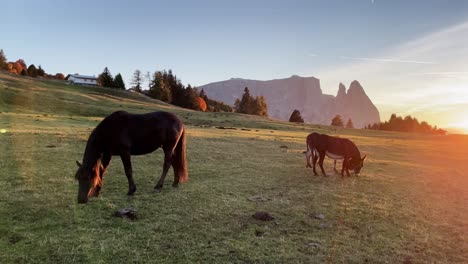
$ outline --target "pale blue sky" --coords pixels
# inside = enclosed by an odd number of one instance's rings
[[[171,68],[185,84],[199,85],[235,77],[265,80],[288,77],[295,74],[320,78],[325,93],[335,94],[340,80],[347,86],[354,79],[359,80],[386,120],[391,112],[419,115],[442,125],[453,125],[457,118],[447,118],[447,113],[455,111],[442,102],[427,105],[428,97],[421,99],[421,92],[435,90],[427,96],[441,97],[436,92],[447,88],[454,99],[448,104],[468,113],[468,103],[459,99],[464,93],[468,80],[459,76],[468,76],[468,51],[464,48],[467,38],[460,35],[468,32],[468,1],[423,0],[419,1],[375,0],[271,1],[6,1],[1,3],[0,45],[9,60],[23,59],[28,63],[41,64],[47,72],[78,73],[96,76],[107,65],[113,74],[122,73],[127,84],[134,70],[151,71]],[[425,108],[444,105],[439,112],[428,115]],[[413,96],[401,99],[401,92],[411,90]]]

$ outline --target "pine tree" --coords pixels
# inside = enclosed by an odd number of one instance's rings
[[[98,84],[102,86],[103,87],[107,87],[112,88],[110,87],[115,87],[114,84],[113,80],[114,80],[108,68],[106,66],[103,71],[98,77]]]
[[[340,115],[336,115],[332,120],[331,125],[333,126],[337,126],[341,127],[345,126],[343,124],[343,122]]]
[[[251,109],[250,109],[252,105],[252,98],[249,91],[248,87],[245,87],[244,89],[244,93],[237,109],[236,108],[236,112],[241,113],[247,114],[251,114]]]
[[[354,128],[353,122],[352,122],[351,118],[349,118],[347,124],[346,123],[346,128]]]
[[[251,108],[251,114],[255,115],[264,116],[268,116],[268,111],[266,101],[264,97],[262,96],[258,96],[253,100]]]
[[[208,98],[203,88],[200,92],[199,97],[201,97],[205,102],[209,99]]]
[[[7,59],[4,53],[3,49],[0,49],[0,69],[6,68],[7,63]]]
[[[200,107],[198,107],[198,102],[197,97],[198,99],[198,93],[196,88],[192,88],[190,84],[184,89],[184,105],[180,105],[183,107],[190,109],[196,110]]]
[[[45,76],[45,72],[41,66],[40,64],[37,70],[37,75],[41,77],[44,77]]]
[[[27,69],[27,74],[31,77],[32,77],[36,78],[38,75],[37,69],[34,64],[31,64]]]
[[[300,111],[296,109],[297,110],[294,110],[289,119],[289,122],[291,122],[304,123],[304,119],[302,117]]]
[[[147,87],[149,91],[151,88],[152,79],[152,75],[151,75],[150,71],[147,71],[145,75],[145,79],[147,82]]]
[[[234,103],[234,106],[235,112],[239,112],[240,103],[240,99],[238,98],[237,97]]]
[[[125,84],[122,77],[120,73],[118,73],[115,77],[113,82],[115,87],[115,88],[119,89],[124,90],[126,89]]]
[[[142,85],[143,79],[141,71],[137,69],[134,73],[133,75],[132,84],[133,85],[132,88],[135,89],[136,92],[141,92]]]
[[[150,83],[149,92],[149,96],[155,99],[160,100],[161,100],[162,96],[161,84],[162,80],[162,73],[159,71],[155,72],[154,71],[152,79]]]

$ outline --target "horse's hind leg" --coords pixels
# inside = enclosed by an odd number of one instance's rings
[[[170,167],[172,162],[172,158],[174,154],[174,150],[175,146],[174,146],[171,148],[163,147],[165,155],[164,161],[162,174],[160,178],[155,187],[155,189],[159,191],[160,190],[163,188],[164,181],[168,171]]]
[[[313,156],[313,150],[308,146],[307,145],[307,150],[305,155],[306,159],[306,168],[310,168],[312,167],[310,163],[311,160]]]
[[[179,183],[179,175],[178,166],[179,168],[177,158],[173,158],[172,161],[172,165],[174,173],[174,180],[172,186],[175,188],[177,188]]]
[[[133,179],[132,172],[131,157],[129,152],[123,152],[120,156],[123,164],[124,166],[126,176],[127,176],[129,188],[127,195],[132,195],[134,194],[136,190],[136,186]]]
[[[324,157],[325,159],[325,153],[323,152],[324,153],[320,153],[319,161],[318,162],[322,172],[324,176],[327,176],[325,171],[323,167]]]
[[[318,175],[316,171],[316,165],[318,158],[318,154],[314,151],[312,156],[313,168],[314,175],[316,176]]]

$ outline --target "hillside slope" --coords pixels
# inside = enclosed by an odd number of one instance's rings
[[[468,152],[468,136],[435,136],[336,128],[289,123],[232,113],[203,113],[174,107],[136,94],[99,88],[71,86],[59,82],[41,81],[0,73],[0,232],[0,263],[319,263],[332,262],[357,263],[468,263],[466,236],[468,232],[468,180],[465,175]],[[104,177],[104,184],[100,196],[83,205],[77,203],[76,161],[81,159],[89,134],[102,118],[115,110],[142,112],[161,110],[175,112],[186,123],[189,181],[176,189],[171,188],[172,170],[161,193],[152,191],[162,171],[163,156],[160,150],[148,155],[132,156],[133,172],[138,191],[131,198],[126,195],[128,185],[120,158],[114,157]],[[367,157],[361,175],[343,178],[333,171],[333,163],[327,158],[324,165],[329,177],[314,176],[311,169],[305,169],[305,137],[312,131],[350,138]],[[116,210],[131,207],[137,209],[137,220],[133,221],[112,216]],[[266,211],[274,217],[273,221],[265,222],[253,219],[252,215],[258,211]]]

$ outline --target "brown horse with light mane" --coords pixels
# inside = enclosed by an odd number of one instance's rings
[[[144,114],[131,114],[124,111],[117,111],[108,116],[93,130],[87,142],[82,164],[77,161],[78,169],[75,176],[79,182],[78,203],[86,203],[89,197],[98,196],[102,185],[103,176],[113,156],[120,156],[123,164],[128,181],[128,195],[133,195],[137,189],[133,179],[131,159],[131,155],[142,155],[150,153],[161,147],[165,155],[162,174],[154,189],[159,190],[163,187],[165,177],[171,164],[174,170],[174,178],[173,187],[177,187],[179,183],[188,180],[185,131],[183,123],[176,115],[166,112],[155,112]]]

